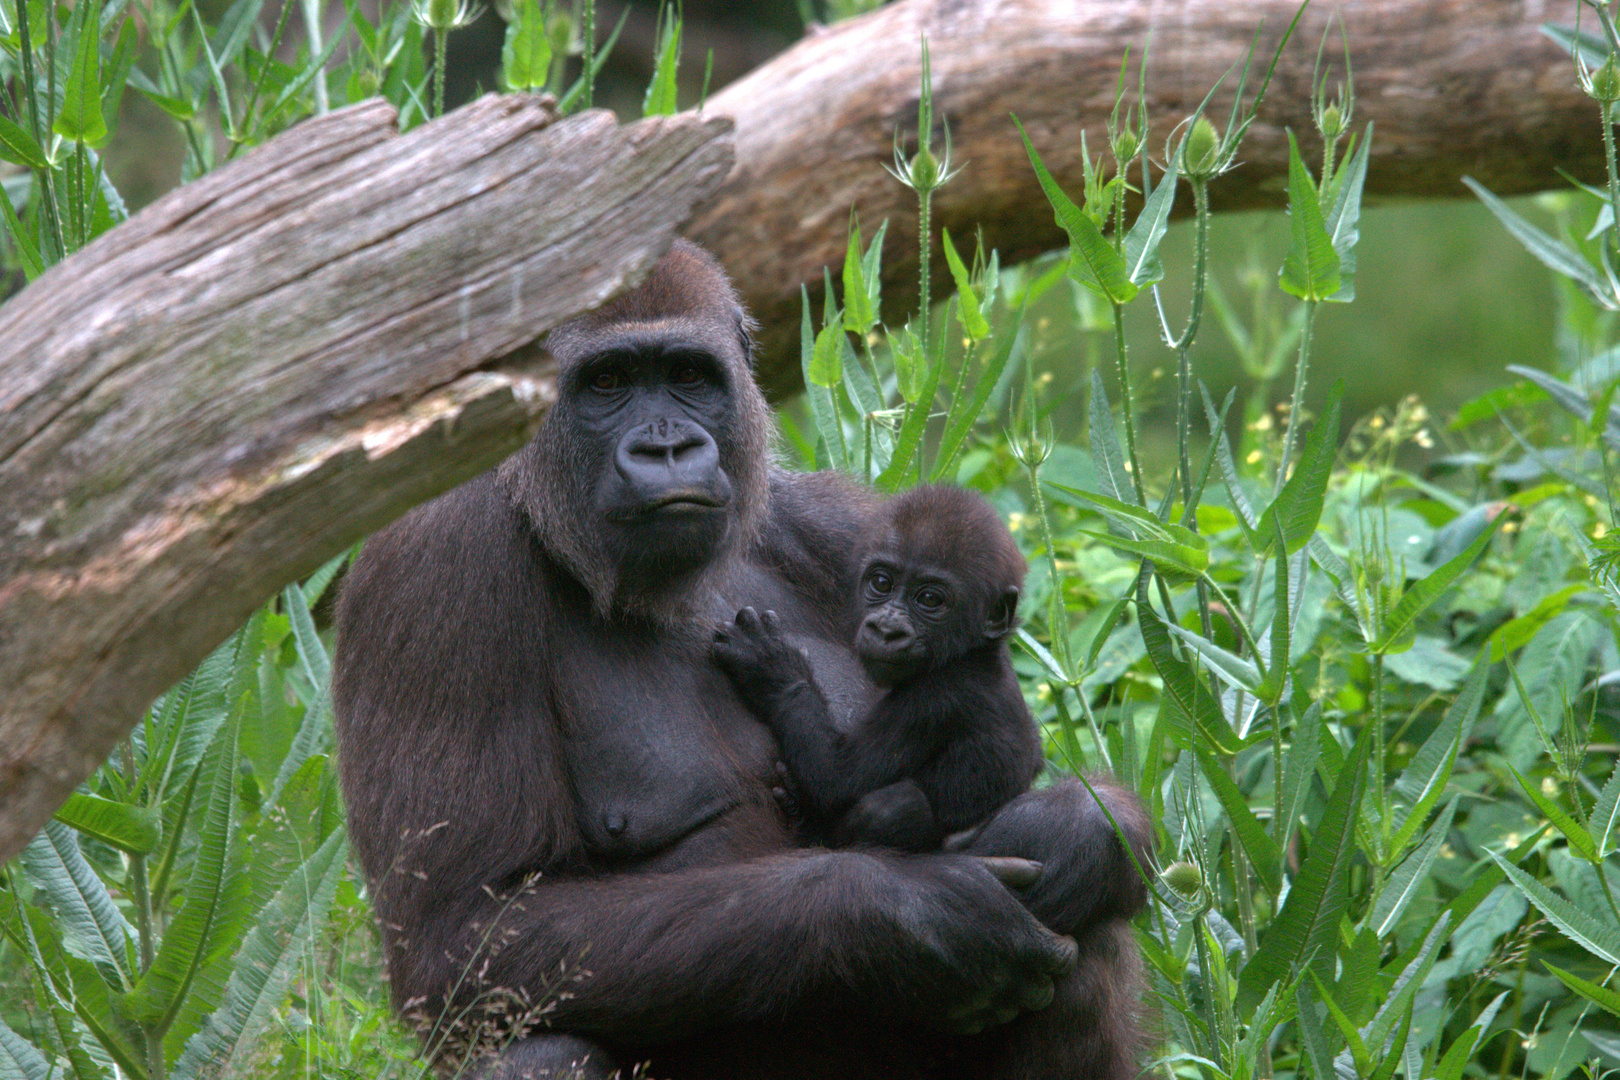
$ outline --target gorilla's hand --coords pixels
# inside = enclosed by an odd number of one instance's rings
[[[902,884],[909,881],[914,887],[889,909],[902,923],[897,938],[913,955],[894,957],[890,970],[916,973],[915,986],[939,994],[927,1018],[952,1031],[969,1035],[1010,1021],[1023,1012],[1045,1008],[1053,1000],[1056,983],[1073,969],[1078,951],[1072,938],[1052,933],[1020,909],[1007,890],[1007,883],[1029,879],[1037,869],[1025,860],[965,858],[946,855],[883,860],[899,868]],[[877,941],[863,947],[869,959],[890,949]]]
[[[914,779],[905,778],[864,796],[838,820],[832,832],[832,844],[840,847],[860,843],[920,852],[938,849],[942,840],[941,831],[927,795]]]
[[[767,610],[761,615],[751,607],[744,607],[737,614],[733,623],[715,628],[710,658],[730,677],[738,693],[749,706],[769,721],[774,714],[774,705],[786,691],[800,683],[811,683],[813,677],[808,659],[784,637],[775,612]]]
[[[978,829],[950,839],[948,849],[984,856],[1013,856],[1038,862],[1043,867],[1032,883],[1018,891],[1028,909],[1047,926],[1062,934],[1078,934],[1104,919],[1132,916],[1145,906],[1147,893],[1140,871],[1148,871],[1152,856],[1152,833],[1144,811],[1135,796],[1107,780],[1091,778],[1092,787],[1107,805],[1107,814],[1080,780],[1065,781],[1022,795],[1007,804]],[[1118,824],[1135,855],[1135,864],[1120,842],[1109,813]]]

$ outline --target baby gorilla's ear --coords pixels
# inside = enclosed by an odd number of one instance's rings
[[[1017,622],[1017,608],[1020,592],[1019,587],[1009,585],[992,602],[987,613],[984,633],[987,638],[995,640],[1007,637],[1015,627]]]

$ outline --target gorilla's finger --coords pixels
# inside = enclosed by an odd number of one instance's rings
[[[943,850],[949,852],[958,852],[965,851],[977,839],[984,827],[980,825],[951,834],[943,841]]]
[[[1008,887],[1015,888],[1027,887],[1036,881],[1042,871],[1042,864],[1036,861],[1007,856],[977,856],[977,861]]]

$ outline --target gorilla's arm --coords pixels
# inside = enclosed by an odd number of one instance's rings
[[[1013,856],[1042,863],[1042,870],[1035,882],[1020,892],[1029,910],[1057,933],[1075,934],[1110,919],[1132,917],[1146,906],[1147,888],[1142,876],[1152,866],[1152,827],[1136,795],[1101,777],[1088,777],[1091,790],[1078,779],[1065,779],[1019,796],[996,813],[981,828],[951,844],[953,850],[989,856]],[[1133,854],[1128,855],[1113,825],[1117,823]]]

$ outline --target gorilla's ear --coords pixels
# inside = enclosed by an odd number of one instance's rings
[[[1016,614],[1020,591],[1017,586],[1009,585],[993,600],[987,613],[984,633],[986,637],[993,640],[1003,638],[1009,635],[1016,625],[1017,618]]]
[[[735,329],[742,354],[750,370],[757,371],[757,352],[753,336],[756,325],[753,319],[740,307],[735,307],[733,311]]]

